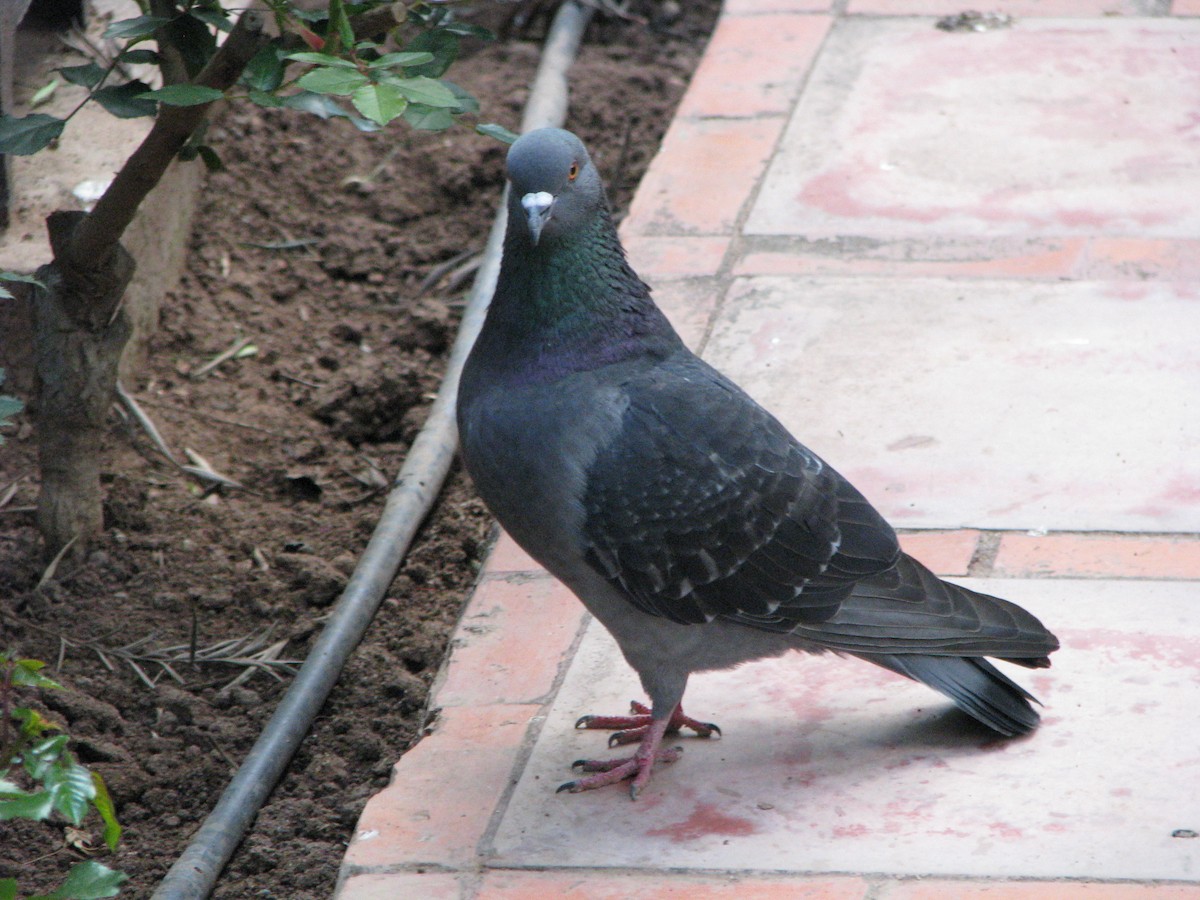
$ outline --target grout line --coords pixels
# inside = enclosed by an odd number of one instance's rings
[[[968,577],[988,577],[993,575],[996,561],[1000,547],[1002,533],[997,531],[980,531],[978,542],[967,569]]]

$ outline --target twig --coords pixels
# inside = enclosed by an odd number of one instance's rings
[[[134,398],[125,390],[119,378],[116,383],[116,391],[119,400],[124,407],[134,418],[150,438],[160,452],[173,464],[179,468],[183,467],[171,452],[168,446],[153,422],[141,408]]]
[[[180,466],[181,470],[198,478],[209,482],[210,484],[207,492],[224,487],[228,487],[245,490],[244,485],[237,481],[215,471],[205,458],[190,448],[185,447],[184,452],[193,464]]]
[[[259,426],[223,417],[198,410],[181,407],[155,400],[143,398],[141,402],[146,405],[162,409],[167,409],[177,413],[189,415],[232,426],[255,431],[279,438],[287,438],[287,435]]]
[[[110,672],[117,671],[110,657],[120,659],[128,665],[143,683],[153,688],[159,679],[146,672],[146,665],[158,666],[158,676],[165,674],[181,685],[187,682],[175,668],[176,664],[190,661],[195,664],[228,665],[245,668],[235,681],[239,683],[255,671],[262,671],[279,680],[294,673],[302,660],[280,657],[288,643],[300,635],[271,642],[274,626],[267,626],[242,636],[219,641],[207,647],[194,646],[193,642],[163,647],[152,646],[153,634],[142,636],[120,647],[103,646],[100,642],[103,638],[73,639],[54,630],[16,616],[0,607],[0,617],[20,626],[58,639],[60,646],[58,668],[60,669],[68,649],[84,649],[93,652]]]
[[[17,492],[20,483],[26,476],[20,476],[9,485],[0,497],[0,510],[8,505]]]
[[[432,288],[444,276],[465,260],[477,255],[478,251],[473,248],[468,248],[437,265],[427,274],[420,284],[416,296],[419,298]]]
[[[277,374],[284,380],[302,385],[314,389],[320,389],[323,385],[294,376],[291,376],[281,371]]]
[[[190,373],[190,377],[195,380],[202,378],[223,363],[236,356],[245,348],[251,344],[253,339],[248,336],[237,340],[228,348],[217,355],[206,363]]]
[[[78,535],[75,535],[61,548],[47,566],[37,584],[34,590],[40,590],[53,578],[60,562],[70,549],[78,540]]]

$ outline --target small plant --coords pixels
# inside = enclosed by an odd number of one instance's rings
[[[30,707],[17,705],[19,688],[62,689],[58,683],[40,673],[45,664],[38,660],[17,658],[11,653],[0,653],[0,821],[22,818],[37,821],[47,820],[57,813],[78,827],[93,808],[103,823],[103,839],[110,850],[116,849],[121,833],[110,796],[102,778],[79,763],[68,748],[69,736]],[[71,867],[63,883],[51,893],[28,898],[32,900],[90,900],[116,896],[127,875],[88,859]],[[19,886],[14,878],[0,878],[0,900],[17,900]],[[23,788],[14,777],[25,783]]]
[[[51,147],[85,103],[96,103],[119,118],[154,117],[154,123],[89,211],[58,210],[46,218],[54,258],[37,270],[44,287],[32,292],[36,374],[40,479],[36,519],[48,561],[70,546],[71,559],[83,559],[103,530],[100,456],[109,409],[117,394],[116,381],[121,354],[134,329],[121,301],[137,264],[120,241],[147,194],[160,181],[175,158],[202,160],[210,169],[221,166],[218,154],[206,141],[209,111],[222,98],[346,119],[362,131],[376,131],[395,121],[414,129],[438,131],[477,117],[478,103],[468,92],[442,77],[457,58],[462,39],[491,37],[485,30],[455,18],[450,3],[379,0],[331,0],[310,10],[291,0],[264,0],[262,6],[214,0],[138,0],[138,16],[109,23],[102,36],[115,50],[94,49],[88,62],[59,68],[30,109],[70,88],[78,100],[73,109],[0,116],[0,155],[30,155]],[[140,80],[152,65],[158,73]],[[274,18],[274,38],[265,26]]]

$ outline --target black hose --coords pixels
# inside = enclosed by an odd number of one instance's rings
[[[502,201],[440,390],[424,427],[417,436],[392,489],[376,529],[314,647],[262,733],[212,811],[152,895],[152,900],[196,900],[209,896],[221,872],[293,756],[332,689],[344,665],[366,632],[414,537],[446,479],[456,448],[455,400],[461,368],[479,330],[497,278],[506,210]],[[566,71],[573,62],[592,10],[570,0],[559,8],[550,28],[522,122],[522,130],[564,123],[567,107]]]

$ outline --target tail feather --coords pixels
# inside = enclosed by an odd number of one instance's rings
[[[795,625],[791,633],[822,646],[867,657],[874,654],[901,656],[981,657],[986,656],[1010,660],[1026,667],[1037,668],[1049,666],[1049,654],[1058,648],[1058,641],[1035,616],[1017,605],[940,579],[913,558],[903,554],[893,569],[858,583],[833,616],[819,623]]]
[[[999,733],[1008,737],[1028,733],[1038,725],[1040,716],[1030,703],[1038,703],[1035,697],[1001,672],[985,659],[977,657],[867,654],[856,654],[865,660],[925,684],[951,698],[960,709]]]

